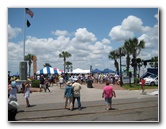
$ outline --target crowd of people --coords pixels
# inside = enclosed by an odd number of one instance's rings
[[[49,81],[51,86],[52,86],[53,83],[58,83],[60,84],[60,88],[62,87],[63,83],[69,81],[74,82],[75,79],[77,79],[80,84],[86,84],[89,79],[93,81],[93,83],[98,83],[102,84],[107,82],[105,81],[109,81],[112,84],[118,84],[118,86],[120,82],[120,78],[119,75],[115,74],[107,73],[103,74],[105,73],[96,73],[92,74],[86,73],[88,74],[70,74],[54,75],[50,75],[42,76],[44,75],[39,75],[35,78],[38,80],[40,80],[40,78],[44,78],[43,77]]]
[[[36,79],[39,80],[40,83],[39,88],[40,86],[40,91],[41,93],[43,88],[46,93],[48,89],[48,91],[51,92],[49,88],[51,86],[53,86],[53,83],[58,84],[61,90],[63,86],[64,92],[65,103],[64,108],[67,109],[71,109],[69,110],[73,111],[75,105],[75,100],[77,100],[78,108],[80,110],[82,109],[81,104],[81,96],[80,92],[81,88],[81,85],[84,84],[88,83],[89,79],[90,80],[92,84],[93,82],[100,83],[106,83],[106,85],[103,90],[102,97],[104,97],[105,100],[107,104],[106,105],[106,110],[110,110],[111,109],[112,99],[113,96],[116,97],[115,93],[112,86],[110,84],[116,83],[119,80],[110,74],[92,74],[94,75],[86,74],[69,74],[71,75],[65,74],[61,74],[63,75],[44,75],[36,76]],[[9,101],[8,112],[10,112],[11,111],[11,106],[10,101],[12,101],[12,99],[16,99],[13,101],[17,102],[17,95],[18,89],[16,85],[16,81],[13,79],[8,79],[8,95]],[[23,83],[24,87],[23,92],[26,104],[27,107],[31,107],[30,103],[28,98],[30,97],[30,85],[28,80]],[[11,117],[11,113],[9,113],[9,115],[8,117],[13,119],[16,114],[16,113],[12,116]],[[67,108],[68,106],[68,102],[69,104],[69,108]],[[86,86],[89,88],[91,87]]]

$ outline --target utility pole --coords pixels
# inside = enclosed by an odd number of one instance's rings
[[[122,75],[121,62],[121,58],[122,54],[121,56],[122,52],[121,54],[121,48],[119,48],[120,60],[120,86],[122,86],[123,85],[122,80]]]

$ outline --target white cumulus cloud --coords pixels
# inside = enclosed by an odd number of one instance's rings
[[[110,36],[112,40],[118,41],[122,41],[126,39],[134,37],[134,33],[130,31],[122,29],[122,27],[120,26],[116,26],[112,28],[109,34],[109,36]]]
[[[37,59],[37,69],[39,70],[44,67],[42,66],[46,63],[49,63],[54,67],[58,68],[63,69],[63,59],[59,58],[59,54],[63,51],[67,51],[67,52],[71,53],[72,57],[68,58],[67,61],[69,61],[73,63],[73,68],[76,68],[81,66],[81,68],[85,69],[89,68],[89,66],[93,64],[97,64],[102,61],[103,57],[109,53],[112,49],[111,45],[110,47],[111,42],[107,39],[105,38],[101,41],[97,41],[97,39],[93,33],[88,31],[86,28],[79,28],[74,32],[74,37],[69,34],[68,36],[64,33],[60,33],[65,31],[55,31],[53,32],[57,32],[55,38],[40,38],[29,36],[26,37],[25,50],[26,55],[28,54],[32,54],[36,55]],[[9,70],[13,69],[13,66],[18,67],[18,63],[23,60],[23,42],[15,43],[10,42],[8,43],[9,67],[8,65]],[[9,64],[14,64],[12,65]]]
[[[69,32],[65,30],[55,30],[57,31],[52,31],[51,33],[56,36],[68,36],[69,34]]]
[[[123,20],[121,25],[122,29],[134,32],[141,32],[142,30],[142,25],[143,23],[141,19],[135,16],[131,15],[129,16]]]
[[[96,41],[97,38],[95,36],[92,32],[88,32],[86,28],[80,28],[76,30],[75,34],[75,38],[73,40],[76,42],[80,43],[81,41],[81,43],[92,42]]]
[[[8,24],[8,38],[9,40],[15,38],[16,38],[16,36],[20,33],[21,33],[22,30],[21,29],[16,27],[12,28],[10,24]]]

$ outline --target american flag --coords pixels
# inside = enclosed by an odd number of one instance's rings
[[[28,14],[32,17],[31,18],[35,15],[34,14],[29,8],[25,8],[26,14]]]

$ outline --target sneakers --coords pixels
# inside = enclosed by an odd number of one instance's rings
[[[64,109],[69,109],[67,110],[73,111],[75,109],[73,108],[69,108],[65,107]],[[78,110],[82,110],[82,108],[78,108]]]
[[[31,107],[31,105],[27,105],[26,107]]]

